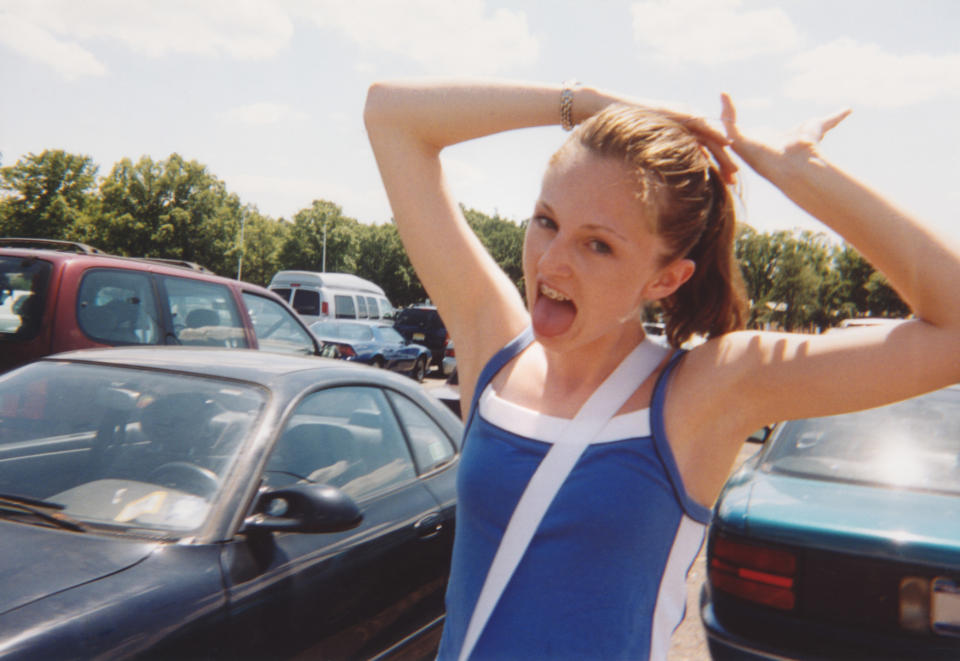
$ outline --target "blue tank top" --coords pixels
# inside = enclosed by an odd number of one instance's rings
[[[710,511],[687,496],[664,431],[663,412],[666,384],[682,352],[677,353],[660,375],[648,410],[614,417],[581,456],[550,505],[474,647],[471,659],[666,659],[670,635],[683,618],[686,600],[686,575],[699,550]],[[479,377],[466,430],[458,477],[458,507],[451,575],[447,591],[447,615],[438,658],[457,660],[473,610],[502,535],[524,488],[550,446],[550,419],[495,399],[486,387],[499,370],[534,340],[530,328],[494,355]]]

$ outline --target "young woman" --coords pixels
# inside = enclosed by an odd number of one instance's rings
[[[816,144],[846,113],[808,123],[781,145],[765,145],[740,133],[730,99],[722,97],[725,136],[700,118],[590,88],[496,82],[416,81],[375,84],[369,91],[364,119],[401,236],[417,272],[455,340],[467,428],[460,470],[457,532],[440,658],[665,659],[670,634],[683,616],[685,574],[699,548],[710,508],[745,437],[764,424],[791,418],[827,415],[880,405],[960,381],[960,254],[922,224],[822,158]],[[726,147],[850,243],[886,275],[917,316],[904,324],[816,336],[741,331],[744,308],[733,250],[734,208],[730,187],[736,170]],[[444,180],[439,153],[448,145],[503,131],[559,123],[575,130],[548,164],[524,242],[525,303],[470,230]],[[640,312],[651,301],[660,301],[667,314],[668,337],[674,348],[696,332],[710,339],[689,352],[661,349],[645,339]]]

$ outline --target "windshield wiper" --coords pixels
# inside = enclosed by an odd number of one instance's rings
[[[15,494],[0,494],[0,510],[5,510],[12,513],[29,514],[43,521],[61,528],[77,532],[86,532],[86,528],[60,511],[66,508],[61,504]]]

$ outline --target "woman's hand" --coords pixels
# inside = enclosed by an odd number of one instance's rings
[[[808,120],[787,133],[781,143],[776,145],[768,145],[744,135],[736,124],[736,110],[729,95],[721,94],[722,108],[721,117],[726,133],[726,138],[731,148],[758,173],[769,178],[770,169],[797,159],[805,161],[817,157],[817,147],[827,133],[847,117],[852,111],[847,109],[825,116]]]

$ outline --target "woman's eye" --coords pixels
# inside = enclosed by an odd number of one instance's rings
[[[608,254],[612,252],[612,249],[609,244],[599,240],[594,239],[590,240],[588,244],[591,250],[598,253],[603,254]]]
[[[550,230],[554,230],[557,228],[556,223],[552,219],[542,216],[535,216],[532,221],[542,228]]]

